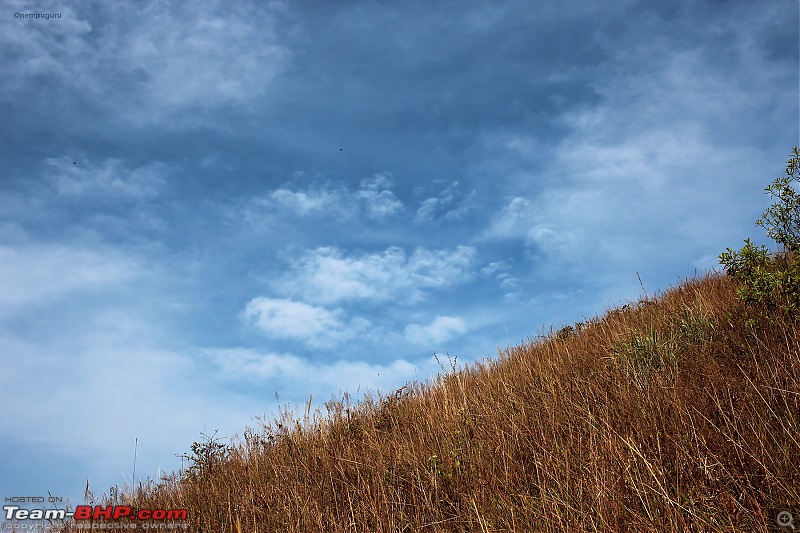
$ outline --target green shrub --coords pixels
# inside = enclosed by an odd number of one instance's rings
[[[800,309],[800,264],[797,257],[800,252],[800,198],[791,183],[800,181],[800,151],[794,146],[791,158],[787,162],[785,176],[777,178],[765,190],[775,201],[755,224],[767,229],[767,235],[783,247],[783,252],[771,255],[765,246],[756,246],[749,239],[745,239],[745,246],[738,251],[730,248],[719,256],[720,262],[725,268],[726,273],[737,278],[742,283],[737,292],[739,299],[759,316],[763,317],[776,312],[789,318],[795,317]],[[748,322],[752,322],[757,318],[747,313]]]
[[[792,186],[792,182],[800,182],[800,152],[796,145],[785,169],[785,176],[778,178],[764,190],[778,202],[773,203],[755,224],[768,230],[766,235],[784,247],[784,251],[798,252],[800,244],[800,197]]]
[[[630,330],[629,337],[617,343],[612,349],[612,358],[620,369],[624,372],[638,384],[643,386],[648,381],[650,374],[664,368],[676,361],[679,349],[678,340],[673,330],[665,333],[660,332],[652,326],[644,332]]]

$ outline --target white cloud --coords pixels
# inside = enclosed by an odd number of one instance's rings
[[[423,222],[432,220],[435,216],[439,202],[438,198],[432,197],[421,202],[420,206],[417,210],[414,221]]]
[[[5,49],[14,50],[14,61],[8,66],[9,80],[16,80],[10,88],[17,91],[36,76],[56,77],[61,85],[105,101],[115,113],[140,122],[157,122],[178,111],[248,103],[268,92],[273,80],[284,70],[291,54],[278,40],[279,8],[210,1],[200,5],[151,3],[146,5],[119,3],[106,8],[94,6],[90,11],[61,4],[51,9],[62,14],[61,19],[45,24],[15,24],[8,27],[2,42]],[[27,3],[18,1],[16,10],[28,11]]]
[[[323,185],[313,185],[303,189],[294,189],[287,185],[261,196],[252,198],[246,210],[246,216],[256,219],[260,210],[281,211],[304,217],[316,215],[330,217],[339,220],[361,216],[374,221],[382,221],[398,214],[404,206],[391,189],[391,181],[388,174],[379,173],[374,176],[361,181],[358,189],[352,191],[343,186],[333,187],[329,184]]]
[[[448,287],[469,281],[473,277],[476,249],[468,246],[459,246],[454,249],[430,250],[418,247],[409,258],[401,247],[391,247],[380,253],[346,256],[340,249],[333,247],[323,247],[309,251],[292,263],[292,270],[273,286],[276,291],[300,297],[305,301],[326,304],[349,300],[368,300],[377,301],[396,300],[404,302],[424,300],[426,290]]]
[[[287,299],[277,299],[260,297],[250,300],[242,314],[243,318],[258,327],[263,333],[272,338],[299,340],[311,348],[324,348],[331,347],[342,341],[353,338],[368,329],[372,325],[368,320],[357,317],[346,323],[341,319],[342,311],[334,311],[300,302]]]
[[[222,370],[227,376],[239,379],[244,378],[273,379],[277,380],[301,378],[306,374],[308,363],[299,357],[289,354],[260,353],[255,351],[243,348],[233,348],[231,349],[209,349],[204,351]]]
[[[466,206],[462,206],[457,208],[449,210],[443,215],[444,220],[454,221],[463,219],[469,212],[470,208]]]
[[[561,118],[572,131],[558,143],[546,147],[524,136],[505,141],[508,159],[524,162],[508,172],[508,181],[517,185],[478,237],[479,241],[517,240],[545,254],[548,259],[537,264],[538,279],[588,278],[605,285],[637,271],[684,268],[739,240],[736,223],[745,220],[738,228],[750,227],[760,211],[742,203],[743,187],[750,187],[759,170],[769,167],[763,152],[742,142],[729,109],[747,110],[747,115],[760,116],[764,114],[748,107],[763,104],[747,95],[758,94],[765,81],[730,83],[723,71],[710,70],[694,53],[675,51],[658,64],[643,61],[644,70],[628,77],[611,77],[597,82],[603,98],[601,104],[564,113]],[[511,179],[533,160],[538,173],[530,179]],[[627,65],[626,54],[642,60],[652,49],[626,51],[620,59]],[[676,265],[676,248],[689,256],[689,260]],[[729,144],[718,138],[720,134],[736,141]],[[745,76],[744,70],[727,74]],[[760,200],[754,195],[752,205]]]
[[[491,221],[488,228],[480,234],[479,240],[504,240],[515,239],[524,241],[528,245],[536,245],[551,250],[561,251],[574,243],[582,229],[569,226],[571,220],[553,216],[553,211],[561,209],[568,210],[568,206],[562,199],[562,203],[555,208],[548,206],[545,201],[535,202],[523,197],[512,197],[507,203]],[[544,193],[545,198],[550,198],[550,193]]]
[[[434,196],[427,198],[420,203],[420,207],[417,209],[414,220],[419,223],[432,221],[437,218],[441,218],[445,220],[458,220],[464,217],[469,211],[469,207],[463,204],[470,199],[474,194],[474,190],[472,193],[465,195],[459,190],[459,182],[454,181],[442,190],[438,196]],[[462,203],[459,207],[449,208],[458,203]]]
[[[403,203],[397,199],[393,192],[389,189],[391,182],[390,175],[383,173],[379,173],[372,177],[361,181],[360,188],[355,195],[362,203],[368,217],[375,220],[382,220],[395,214],[403,208]]]
[[[295,391],[299,394],[313,393],[319,398],[319,394],[328,395],[341,390],[354,392],[358,389],[363,391],[369,388],[384,387],[396,387],[413,380],[423,380],[430,374],[435,374],[438,367],[433,357],[413,362],[402,359],[397,359],[388,364],[371,363],[364,361],[339,360],[329,363],[315,363],[291,354],[264,353],[244,348],[211,349],[203,351],[222,371],[230,379],[262,382],[267,381],[279,384],[302,383],[305,391]]]
[[[327,310],[300,302],[282,299],[261,298],[251,299],[244,312],[244,317],[253,320],[260,329],[271,336],[291,338],[304,338],[317,335],[332,329],[339,329],[342,325],[335,316]]]
[[[729,34],[724,48],[726,61],[719,62],[716,36],[712,48],[672,46],[671,36],[661,35],[636,47],[621,47],[612,58],[613,70],[593,80],[599,98],[594,105],[575,107],[560,116],[567,133],[557,144],[536,135],[497,136],[503,159],[493,168],[504,170],[502,178],[512,185],[507,197],[480,237],[489,240],[514,239],[559,253],[548,256],[548,267],[564,276],[566,263],[579,264],[581,271],[572,273],[577,277],[591,271],[592,279],[647,268],[671,270],[685,266],[676,249],[696,262],[737,241],[760,212],[757,191],[759,182],[770,165],[761,146],[779,129],[779,117],[796,115],[797,99],[774,97],[769,105],[760,95],[772,93],[774,87],[786,86],[786,71],[778,62],[764,61],[757,33],[768,26],[769,10],[749,14],[756,17],[746,31]],[[759,117],[742,127],[742,117]],[[727,28],[732,19],[722,18],[718,22]]]
[[[347,214],[344,204],[344,200],[346,197],[346,191],[319,189],[310,189],[306,191],[301,191],[295,192],[288,189],[281,188],[271,193],[270,198],[282,206],[298,214],[303,216],[315,213],[326,212],[340,214]]]
[[[481,239],[494,240],[511,239],[523,237],[529,229],[530,221],[533,216],[533,209],[531,201],[523,197],[513,197],[508,202],[492,220],[489,226],[481,235]]]
[[[457,317],[441,316],[436,316],[430,324],[426,325],[414,323],[407,326],[404,332],[406,339],[410,342],[420,345],[429,345],[444,342],[456,335],[466,332],[466,327],[462,319]]]
[[[175,11],[152,4],[151,9],[159,12],[147,18],[147,25],[138,27],[119,54],[123,63],[131,70],[140,69],[148,74],[144,82],[145,91],[155,100],[170,106],[192,106],[212,103],[242,102],[262,93],[285,64],[287,53],[275,40],[274,20],[270,17],[251,17],[257,10],[228,4],[215,13],[194,8]]]
[[[174,108],[201,107],[233,103],[243,104],[267,92],[273,80],[288,65],[289,51],[278,42],[276,29],[277,23],[275,10],[215,2],[202,7],[192,6],[152,4],[147,8],[152,16],[134,18],[132,14],[127,15],[133,20],[141,20],[143,24],[134,24],[129,30],[128,38],[115,40],[123,46],[114,55],[130,74],[138,78],[137,88],[142,91],[148,104]]]
[[[0,307],[6,308],[13,305],[21,305],[46,302],[78,292],[92,291],[97,294],[106,292],[134,279],[142,273],[141,267],[135,258],[120,255],[118,252],[60,245],[47,246],[43,245],[26,245],[22,246],[0,246]]]
[[[510,266],[506,263],[502,261],[497,261],[488,264],[480,270],[481,275],[486,276],[491,276],[498,272],[502,272],[510,269]]]
[[[469,246],[458,246],[454,249],[429,250],[424,248],[417,248],[408,260],[406,272],[408,272],[410,279],[417,285],[424,288],[434,288],[443,287],[464,282],[472,278],[473,274],[472,270],[476,259],[476,248]]]
[[[497,261],[489,264],[481,269],[480,274],[485,277],[493,277],[499,281],[499,286],[506,292],[505,296],[509,297],[514,295],[520,284],[520,280],[509,273],[508,270],[511,270],[511,266],[502,261]]]

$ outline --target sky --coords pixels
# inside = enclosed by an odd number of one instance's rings
[[[204,434],[229,438],[311,398],[315,407],[345,392],[392,391],[409,381],[424,381],[449,365],[448,356],[469,364],[543,333],[591,317],[719,267],[717,255],[748,237],[768,243],[754,223],[770,202],[762,189],[782,171],[798,136],[798,2],[791,0],[392,1],[97,1],[0,0],[0,495],[59,496],[79,505],[87,482],[96,494],[181,468],[181,455]]]

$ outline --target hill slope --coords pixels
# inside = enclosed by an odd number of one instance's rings
[[[687,281],[658,298],[611,310],[606,316],[534,340],[500,354],[497,359],[451,371],[428,384],[410,384],[392,395],[354,403],[347,398],[326,403],[327,413],[286,413],[227,447],[211,438],[192,447],[193,467],[127,497],[142,508],[188,508],[190,530],[199,532],[340,531],[764,531],[774,520],[776,506],[800,505],[800,345],[796,320],[770,316],[755,326],[743,319],[733,278],[711,275]]]

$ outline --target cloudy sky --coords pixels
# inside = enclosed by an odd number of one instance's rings
[[[0,496],[61,494],[77,503],[87,479],[97,492],[130,482],[137,438],[137,481],[180,466],[179,455],[204,433],[231,436],[283,405],[326,401],[341,391],[390,390],[439,371],[433,353],[476,361],[545,330],[590,317],[641,295],[638,273],[650,294],[717,265],[717,254],[749,237],[765,242],[754,222],[769,203],[762,188],[781,173],[792,146],[798,143],[798,4],[795,0],[737,1],[482,1],[64,2],[3,0],[0,4],[0,141]],[[48,20],[17,17],[26,13],[61,14]]]

